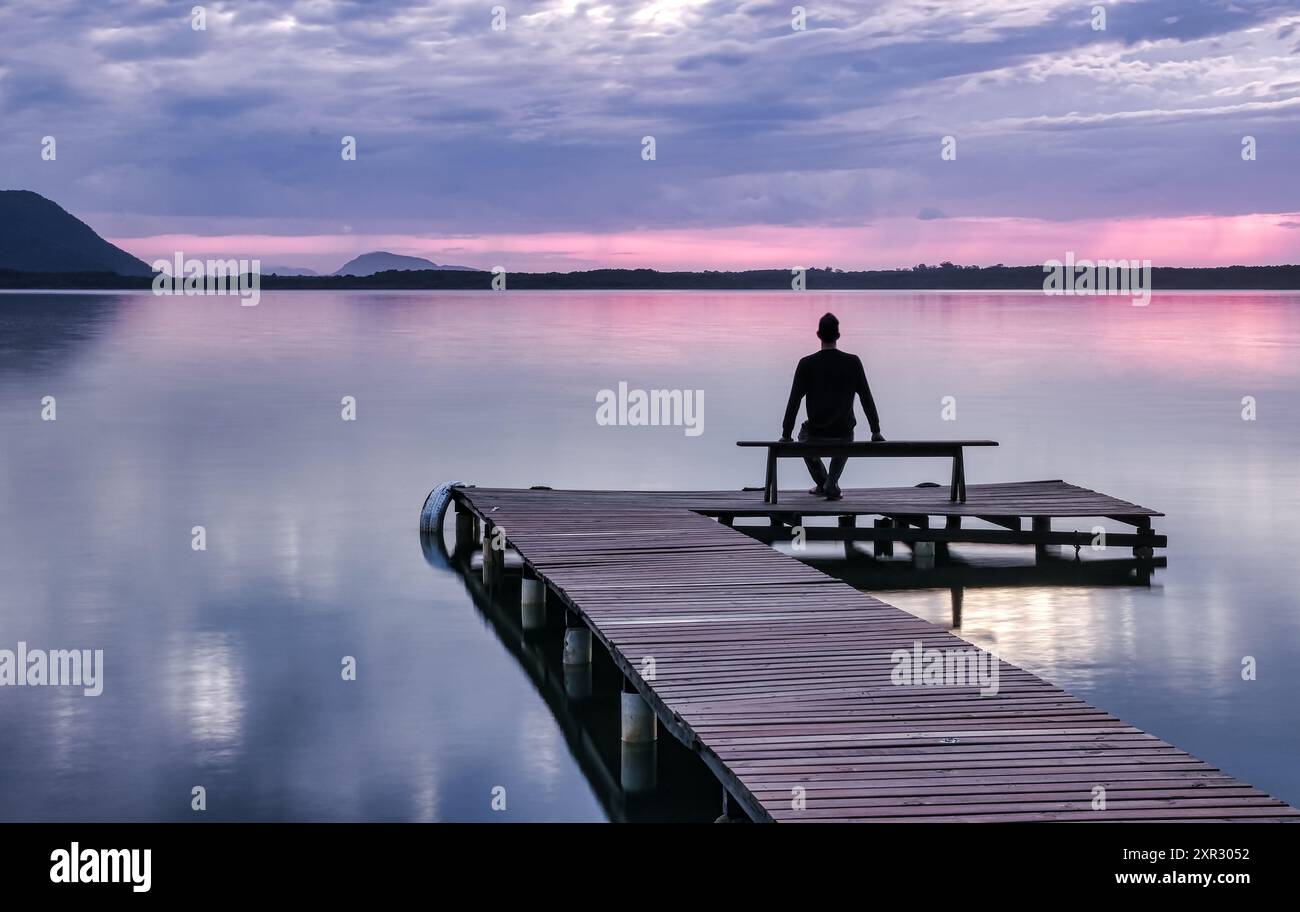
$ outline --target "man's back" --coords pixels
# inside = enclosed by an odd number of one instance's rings
[[[810,437],[850,437],[856,424],[853,401],[855,394],[859,395],[873,432],[879,433],[879,420],[861,361],[858,356],[832,348],[825,348],[800,360],[796,370],[783,427],[783,436],[791,437],[800,399],[807,398],[808,429]]]

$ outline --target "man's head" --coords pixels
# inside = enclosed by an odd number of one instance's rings
[[[837,318],[833,314],[828,312],[820,318],[817,331],[817,336],[821,339],[823,343],[832,344],[839,338],[839,323]]]

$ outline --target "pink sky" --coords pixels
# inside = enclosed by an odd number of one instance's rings
[[[455,237],[344,234],[293,236],[256,234],[211,236],[175,234],[112,239],[115,243],[148,262],[182,251],[188,256],[255,256],[268,263],[332,271],[357,254],[379,249],[487,269],[499,264],[512,271],[568,270],[601,267],[648,267],[660,269],[734,269],[829,265],[842,268],[890,268],[949,260],[961,264],[1035,264],[1074,251],[1078,257],[1150,259],[1156,266],[1300,263],[1300,213],[1056,222],[1025,219],[891,219],[854,227],[792,227],[761,225],[713,229],[661,230],[604,234],[582,233],[502,234]]]

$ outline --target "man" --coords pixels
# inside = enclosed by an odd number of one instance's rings
[[[801,400],[806,397],[808,418],[801,427],[798,440],[812,442],[849,442],[853,440],[855,394],[860,398],[872,432],[872,441],[883,441],[877,412],[861,360],[855,355],[838,350],[839,327],[838,318],[827,312],[819,321],[817,334],[821,341],[821,350],[801,359],[797,366],[784,418],[781,440],[789,442]],[[819,458],[806,458],[805,462],[816,485],[809,493],[837,501],[842,497],[838,482],[847,462],[847,457],[833,457],[828,471]]]

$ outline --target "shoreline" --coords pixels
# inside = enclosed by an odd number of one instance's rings
[[[502,278],[489,271],[436,270],[382,272],[371,276],[260,276],[262,290],[351,291],[495,291],[503,290],[630,291],[792,291],[792,270],[780,269],[727,272],[662,272],[646,269],[603,269],[562,273],[504,273],[505,289],[494,287]],[[802,274],[803,291],[1011,292],[1021,291],[1045,293],[1045,266],[999,267],[995,266],[859,271],[808,269]],[[1153,291],[1201,291],[1205,292],[1300,291],[1300,265],[1210,267],[1155,267],[1151,270]],[[0,291],[111,291],[152,290],[154,276],[126,276],[104,272],[46,273],[0,270]],[[1107,296],[1075,294],[1082,297]]]

